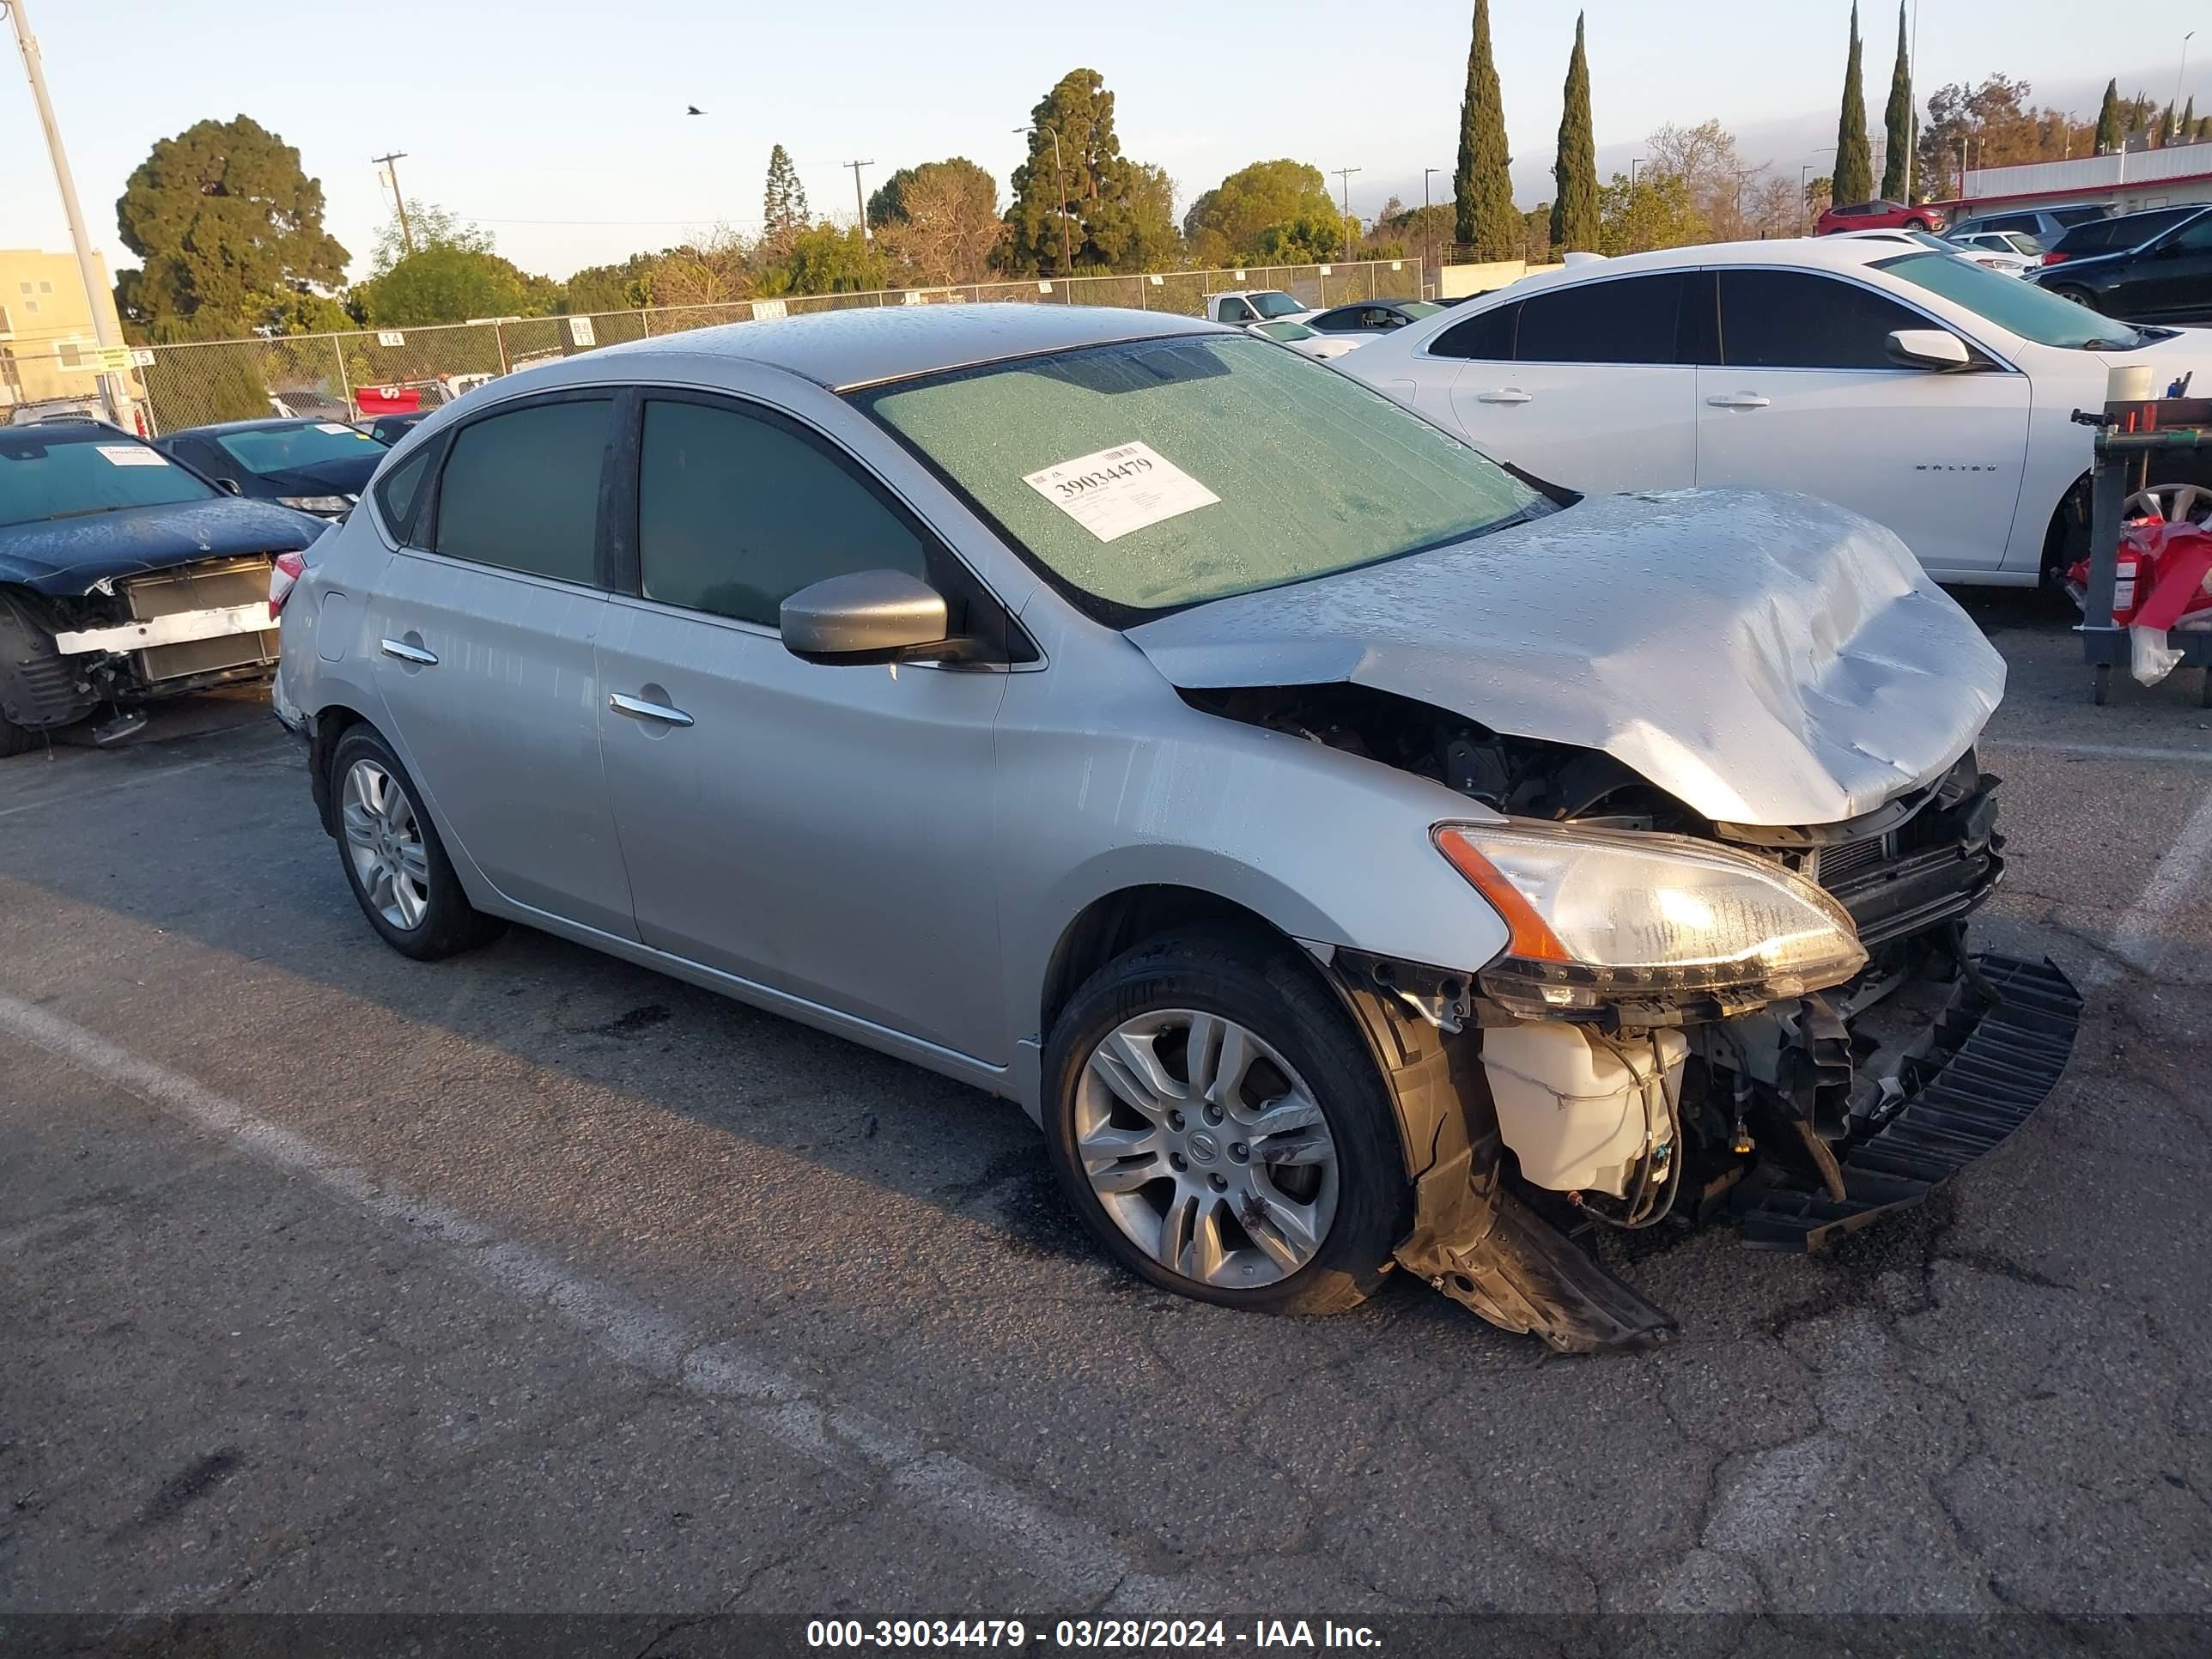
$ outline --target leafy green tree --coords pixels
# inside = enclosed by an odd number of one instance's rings
[[[1575,40],[1565,82],[1554,171],[1556,192],[1550,213],[1545,250],[1587,251],[1595,248],[1599,229],[1599,188],[1595,156],[1589,70],[1584,44],[1584,18],[1578,11]]]
[[[1907,191],[1907,175],[1915,141],[1915,117],[1905,1],[1900,0],[1897,50],[1885,114],[1886,148],[1881,195],[1886,199],[1905,201]]]
[[[1872,168],[1862,82],[1862,52],[1856,0],[1851,9],[1848,59],[1839,120],[1834,180],[1837,201],[1848,204],[1868,200],[1873,192]]]
[[[781,143],[773,145],[765,179],[763,243],[780,252],[789,246],[793,238],[809,227],[811,216],[805,193],[790,155]]]
[[[1462,111],[1461,138],[1455,179],[1456,240],[1468,246],[1478,261],[1517,258],[1523,240],[1521,216],[1514,204],[1510,174],[1510,160],[1502,109],[1502,94],[1493,60],[1488,0],[1475,0],[1466,91]]]
[[[1161,169],[1123,157],[1114,126],[1114,96],[1096,70],[1078,68],[1066,75],[1031,111],[1027,160],[1011,175],[1012,204],[1005,217],[1009,234],[1001,255],[1006,268],[1018,275],[1064,270],[1070,258],[1075,266],[1133,270],[1168,263],[1178,250],[1172,210],[1172,184]],[[1067,255],[1063,257],[1060,216],[1064,192]]]
[[[2100,155],[2114,153],[2119,149],[2124,137],[2116,78],[2108,81],[2100,108],[2095,133],[2095,151]]]
[[[1297,264],[1331,261],[1342,255],[1346,247],[1342,220],[1333,209],[1320,216],[1302,213],[1286,223],[1271,225],[1263,229],[1249,256],[1253,262],[1271,264]]]
[[[404,230],[396,212],[380,229],[371,265],[372,275],[382,274],[407,256],[410,242],[415,251],[434,246],[459,247],[478,252],[490,252],[494,245],[489,234],[438,204],[409,198]]]
[[[884,254],[858,226],[842,228],[825,222],[795,233],[779,263],[761,273],[752,291],[762,297],[876,291],[890,286],[890,269]]]
[[[1191,205],[1183,219],[1183,234],[1194,248],[1204,246],[1216,260],[1257,257],[1266,234],[1303,219],[1316,223],[1338,216],[1320,169],[1291,159],[1255,161],[1225,177],[1219,185],[1201,194]]]
[[[1711,240],[1711,224],[1698,206],[1686,178],[1672,173],[1644,177],[1632,187],[1631,175],[1615,173],[1601,193],[1599,252],[1609,256],[1695,244]]]
[[[323,228],[324,199],[320,182],[304,174],[297,150],[242,114],[226,123],[206,119],[159,142],[130,177],[116,207],[120,239],[142,264],[118,273],[115,291],[118,309],[137,331],[153,339],[212,338],[268,325],[270,311],[291,295],[342,284],[348,252]]]
[[[421,326],[527,314],[532,304],[525,274],[497,254],[460,245],[442,244],[422,248],[356,288],[368,323],[386,327]]]
[[[869,202],[870,222],[898,278],[927,285],[974,281],[981,276],[1006,231],[998,210],[996,181],[990,173],[965,157],[955,157],[898,171]]]
[[[650,303],[649,273],[659,255],[640,252],[620,264],[582,268],[571,275],[565,285],[563,309],[569,313],[582,314],[641,307]]]

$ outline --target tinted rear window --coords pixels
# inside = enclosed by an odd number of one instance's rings
[[[410,541],[422,493],[421,489],[435,444],[429,444],[385,473],[374,486],[374,495],[384,522],[395,538],[404,544]]]
[[[1673,273],[1591,283],[1528,298],[1522,302],[1516,352],[1516,361],[1632,364],[1674,364],[1686,361],[1677,348],[1683,275]]]
[[[611,405],[605,398],[544,404],[477,421],[456,434],[441,480],[435,537],[438,553],[574,583],[595,582],[597,511]]]
[[[2189,218],[2201,208],[2192,207],[2166,210],[2157,210],[2080,223],[2060,238],[2056,246],[2057,251],[2077,254],[2086,251],[2106,251],[2135,247]]]

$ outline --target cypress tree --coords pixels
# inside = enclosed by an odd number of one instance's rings
[[[1909,165],[1912,152],[1915,124],[1905,0],[1900,0],[1897,51],[1886,111],[1886,150],[1881,195],[1886,199],[1903,201],[1907,198]]]
[[[2186,143],[2193,139],[2197,125],[2192,94],[2186,101],[2176,131],[2177,142]]]
[[[2124,141],[2116,79],[2109,81],[2101,102],[2095,131],[2095,152],[2100,155],[2113,153],[2119,149]]]
[[[1516,258],[1523,246],[1523,222],[1513,205],[1500,87],[1492,57],[1488,0],[1475,0],[1460,149],[1455,176],[1456,235],[1480,261]]]
[[[1872,196],[1873,180],[1862,82],[1861,46],[1856,0],[1851,9],[1848,62],[1840,114],[1832,199],[1838,206],[1865,201]]]
[[[1598,189],[1583,15],[1578,13],[1576,38],[1565,86],[1563,110],[1554,170],[1556,192],[1551,212],[1550,242],[1553,251],[1592,251],[1597,246],[1599,226]]]

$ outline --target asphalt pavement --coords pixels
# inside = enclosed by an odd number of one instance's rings
[[[1152,1292],[1107,1263],[1054,1191],[1036,1133],[1018,1109],[842,1042],[529,931],[435,966],[402,960],[367,929],[311,809],[302,755],[249,694],[170,707],[132,744],[0,761],[0,1639],[55,1614],[589,1612],[626,1615],[665,1653],[710,1613],[816,1618],[1199,1616],[1346,1620],[1413,1632],[1452,1614],[1516,1613],[1529,1650],[1786,1651],[1856,1614],[1939,1615],[2051,1651],[2100,1650],[2118,1616],[2212,1614],[2212,1249],[2205,1224],[2212,1134],[2212,723],[2191,672],[2094,709],[2063,617],[2030,599],[1972,600],[2014,675],[1981,753],[2002,775],[2011,872],[1976,930],[1991,946],[2056,958],[2089,994],[2082,1040],[2060,1091],[2023,1132],[1926,1207],[1816,1257],[1751,1253],[1718,1230],[1638,1244],[1630,1276],[1682,1322],[1681,1340],[1650,1356],[1559,1358],[1403,1279],[1353,1314],[1309,1322],[1238,1316]],[[2201,1652],[2212,1620],[2148,1630]],[[1598,1613],[1700,1617],[1559,1625]]]

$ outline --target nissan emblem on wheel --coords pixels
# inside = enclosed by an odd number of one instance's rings
[[[282,568],[278,713],[306,740],[313,799],[368,926],[398,952],[430,963],[520,923],[819,1028],[1016,1102],[1040,1127],[1057,1182],[1106,1255],[1147,1285],[1231,1308],[1311,1315],[1352,1307],[1403,1269],[1498,1325],[1571,1352],[1654,1343],[1677,1322],[1625,1279],[1623,1234],[1728,1225],[1759,1248],[1811,1250],[1922,1200],[2017,1130],[2067,1066],[2081,1002],[2055,966],[1977,947],[1968,925],[2005,872],[1997,788],[1975,745],[2005,689],[2002,659],[1880,516],[1796,495],[1692,488],[1589,495],[1513,466],[1348,375],[1223,323],[1085,306],[927,306],[836,313],[670,334],[514,372],[400,434],[355,511]],[[1907,255],[1876,260],[1887,305],[1961,320],[1989,295]],[[1355,362],[1468,317],[1455,307],[1362,346]],[[1905,331],[1922,359],[1979,349]]]

